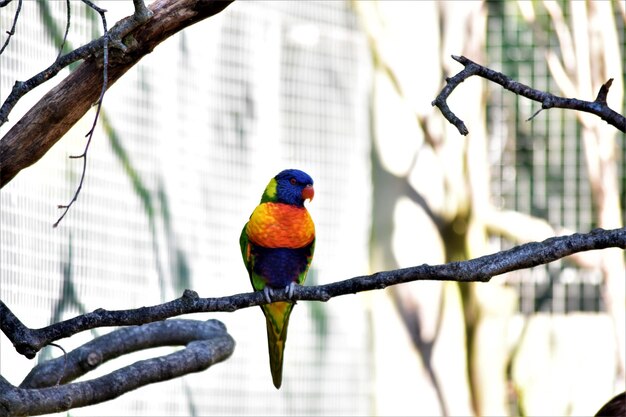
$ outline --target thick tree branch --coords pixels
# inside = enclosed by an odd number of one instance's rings
[[[165,346],[183,346],[193,341],[202,340],[210,340],[218,334],[226,334],[226,330],[223,324],[216,320],[201,321],[195,320],[172,319],[139,326],[125,327],[99,337],[83,345],[67,354],[38,365],[32,369],[20,385],[21,388],[39,388],[55,386],[59,378],[59,372],[65,366],[65,371],[61,378],[60,383],[65,384],[80,377],[108,361],[127,354],[147,349]]]
[[[115,398],[127,392],[152,383],[169,380],[189,373],[203,371],[212,365],[228,358],[233,352],[235,343],[223,324],[216,320],[201,321],[191,320],[167,320],[142,326],[120,329],[100,337],[70,352],[67,356],[51,360],[34,368],[17,389],[0,376],[0,416],[29,415],[47,414],[95,404]],[[185,349],[159,357],[140,361],[95,379],[77,383],[65,384],[94,369],[105,362],[128,353],[155,347],[185,345]],[[59,374],[65,369],[61,385],[57,385]]]
[[[327,301],[333,297],[365,291],[384,288],[393,285],[420,280],[444,280],[462,282],[487,282],[495,275],[548,263],[582,251],[611,248],[626,249],[626,228],[611,230],[597,229],[589,233],[555,237],[543,241],[524,244],[511,249],[471,260],[432,266],[424,265],[361,276],[329,284],[309,287],[298,286],[294,290],[291,299],[286,292],[278,291],[274,293],[272,301],[298,300]],[[194,291],[186,290],[182,297],[163,304],[135,309],[111,311],[100,309],[39,329],[30,329],[19,320],[4,303],[0,301],[0,328],[12,342],[19,353],[31,358],[42,348],[50,343],[86,330],[100,327],[144,324],[190,313],[224,311],[231,312],[242,308],[267,304],[262,292],[247,293],[218,298],[200,298]]]
[[[476,75],[496,83],[508,90],[542,104],[541,109],[534,114],[529,120],[534,118],[542,109],[559,108],[576,110],[591,113],[598,116],[621,131],[626,133],[626,117],[612,110],[606,103],[606,98],[613,79],[608,80],[600,89],[597,97],[593,102],[571,98],[565,98],[535,89],[515,81],[503,74],[480,65],[463,56],[452,55],[453,59],[463,64],[465,68],[453,77],[446,79],[446,85],[431,104],[438,107],[446,119],[457,128],[462,135],[467,135],[469,132],[463,121],[454,114],[447,105],[447,98],[457,86],[471,76]]]
[[[56,63],[41,73],[42,78],[49,79],[64,67],[80,59],[86,59],[78,68],[52,89],[15,124],[0,141],[0,188],[4,186],[22,170],[38,161],[89,109],[98,99],[101,91],[92,87],[101,85],[102,69],[102,51],[105,39],[100,38],[59,58]],[[230,4],[232,0],[158,0],[148,6],[152,17],[142,9],[138,1],[134,3],[137,8],[134,15],[121,20],[110,31],[111,44],[117,48],[110,51],[108,70],[108,87],[114,84],[123,74],[164,40],[183,29],[195,23],[220,12]],[[11,108],[23,94],[21,90],[38,81],[32,79],[22,83],[17,82],[5,105],[10,106],[6,111],[4,105],[0,111],[0,123],[6,119]],[[142,25],[136,22],[148,18]]]

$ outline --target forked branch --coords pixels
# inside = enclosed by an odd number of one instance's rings
[[[609,79],[600,89],[595,101],[587,101],[574,98],[565,98],[532,88],[516,81],[503,74],[480,65],[463,56],[452,55],[453,59],[466,67],[453,77],[446,78],[446,85],[431,104],[438,107],[446,119],[457,128],[460,134],[467,135],[469,131],[462,120],[453,113],[447,104],[447,99],[455,88],[470,77],[476,75],[496,83],[510,91],[534,101],[541,102],[541,109],[527,120],[534,118],[541,110],[553,108],[569,109],[591,113],[598,116],[621,131],[626,133],[626,117],[613,110],[607,105],[606,97],[613,80]]]
[[[222,323],[216,320],[201,321],[193,320],[168,320],[141,326],[123,328],[97,338],[79,347],[63,357],[56,358],[36,366],[17,388],[0,376],[0,416],[33,415],[53,413],[99,403],[113,399],[127,392],[152,383],[169,380],[194,372],[203,371],[212,365],[225,360],[232,354],[235,344]],[[162,346],[185,346],[185,348],[163,356],[139,361],[92,380],[70,383],[75,379],[86,374],[109,360],[137,351]]]

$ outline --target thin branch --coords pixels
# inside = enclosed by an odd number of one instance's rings
[[[86,4],[100,14],[103,26],[103,82],[99,98],[97,102],[97,109],[92,126],[86,136],[88,139],[84,150],[82,154],[77,156],[70,156],[70,158],[79,159],[83,159],[83,166],[79,183],[70,201],[67,205],[59,205],[58,208],[65,210],[53,225],[56,228],[68,212],[70,208],[76,201],[83,186],[86,174],[87,164],[87,155],[99,117],[101,111],[103,99],[108,86],[108,68],[109,62],[108,57],[109,43],[110,37],[105,14],[106,10],[100,8],[88,0],[81,0]],[[153,14],[145,5],[142,0],[133,0],[135,10],[133,18],[137,24],[141,24],[151,18]],[[59,54],[60,55],[69,29],[70,13],[70,9],[69,0],[67,0],[68,4],[68,13],[66,33]],[[120,40],[118,47],[121,49],[126,49]]]
[[[602,85],[595,100],[595,102],[605,105],[607,104],[607,97],[608,93],[613,81],[613,77],[606,82],[606,83]]]
[[[87,343],[67,354],[67,372],[60,386],[54,386],[62,358],[53,359],[35,367],[18,388],[13,386],[0,377],[0,415],[29,415],[46,414],[99,403],[110,400],[130,391],[149,384],[173,379],[194,372],[203,371],[212,365],[225,360],[233,354],[235,343],[222,323],[216,320],[201,321],[193,320],[168,320],[142,326],[123,328],[102,336]],[[156,347],[185,345],[185,349],[159,357],[139,361],[98,378],[76,383],[67,383],[85,374],[111,359],[133,352]]]
[[[15,30],[18,18],[21,10],[22,4],[22,0],[18,0],[18,4],[14,17],[12,25],[11,30],[6,32],[8,35],[3,45],[0,49],[0,55],[3,55],[2,54],[8,45],[11,37],[15,34]],[[0,2],[0,7],[4,7],[12,0],[8,0],[8,1],[1,3]]]
[[[487,282],[494,276],[551,262],[582,251],[611,248],[626,249],[626,228],[610,230],[596,229],[588,233],[549,238],[543,241],[524,244],[511,249],[471,260],[432,266],[424,265],[372,274],[323,285],[307,287],[297,285],[291,298],[283,291],[275,291],[271,301],[303,300],[314,301],[327,301],[333,297],[384,288],[392,285],[421,280],[429,280],[467,282]],[[111,311],[100,309],[39,329],[30,329],[19,320],[4,303],[0,301],[0,327],[19,353],[31,359],[42,348],[52,342],[92,328],[128,325],[135,325],[157,321],[184,314],[221,311],[231,312],[242,308],[267,304],[263,292],[247,293],[218,298],[200,298],[194,291],[186,290],[181,298],[158,305],[136,309]]]
[[[482,66],[463,56],[452,55],[453,59],[466,67],[452,78],[446,78],[446,85],[431,104],[438,107],[446,119],[457,128],[462,135],[467,135],[469,132],[463,121],[452,112],[446,102],[447,98],[458,85],[470,77],[476,75],[496,83],[508,90],[542,104],[541,109],[532,116],[529,120],[536,116],[541,110],[553,108],[569,109],[591,113],[598,116],[621,131],[626,133],[626,117],[612,110],[606,103],[606,96],[613,79],[608,80],[601,88],[597,98],[593,102],[571,98],[560,97],[547,92],[540,91],[518,82],[501,73]]]
[[[60,345],[55,343],[50,343],[50,346],[53,346],[59,349],[63,352],[63,365],[60,372],[59,373],[58,366],[56,367],[56,371],[57,375],[55,381],[54,386],[56,386],[60,385],[61,381],[66,373],[68,359],[67,358],[67,353],[65,349]]]
[[[485,217],[485,226],[489,234],[500,236],[504,238],[513,244],[521,244],[545,239],[551,236],[565,235],[574,233],[574,231],[560,226],[553,226],[546,220],[516,211],[510,210],[497,209],[493,207],[489,207],[486,212],[488,213]],[[593,251],[575,253],[568,257],[568,261],[581,268],[591,269],[596,268],[600,265],[601,257],[601,252]]]
[[[88,0],[82,0],[88,5],[100,14],[103,27],[103,79],[100,94],[97,103],[97,108],[93,123],[91,128],[87,134],[87,142],[84,150],[82,154],[77,156],[70,156],[70,158],[83,159],[83,164],[82,171],[79,183],[70,201],[67,205],[60,205],[57,207],[64,210],[53,226],[56,228],[68,212],[70,208],[76,201],[84,183],[87,166],[87,155],[99,117],[105,92],[106,92],[108,84],[108,57],[109,33],[105,14],[106,10],[99,8]]]
[[[66,0],[66,27],[62,42],[59,49],[59,52],[55,61],[58,61],[61,56],[64,47],[66,43],[71,23],[71,7],[70,0]]]

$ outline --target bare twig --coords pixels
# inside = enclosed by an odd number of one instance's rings
[[[528,120],[536,116],[542,109],[559,108],[576,110],[591,113],[598,116],[621,131],[626,133],[626,117],[612,110],[606,103],[606,95],[613,79],[606,82],[601,88],[597,98],[593,102],[571,98],[565,98],[535,89],[515,81],[503,74],[480,65],[463,56],[452,55],[453,59],[466,67],[455,76],[446,79],[446,84],[440,93],[431,104],[438,107],[446,119],[457,128],[462,135],[467,135],[469,132],[463,121],[456,116],[449,108],[446,101],[448,97],[457,86],[471,76],[476,75],[496,83],[508,90],[527,98],[541,103],[543,107]]]
[[[96,112],[92,126],[88,133],[86,134],[87,140],[83,153],[79,155],[69,157],[76,159],[83,159],[83,164],[82,171],[79,183],[70,201],[67,205],[60,205],[57,207],[64,210],[53,226],[56,228],[68,212],[70,208],[76,201],[84,183],[87,166],[87,155],[99,117],[105,92],[106,92],[108,83],[108,55],[109,33],[105,14],[106,10],[100,8],[87,0],[82,1],[99,13],[102,21],[104,34],[103,35],[103,80],[100,95],[98,99]]]
[[[59,52],[55,61],[58,61],[61,56],[66,42],[70,27],[71,21],[71,7],[70,0],[66,0],[66,27],[62,42],[59,49]]]
[[[582,251],[611,248],[626,248],[626,228],[610,230],[597,229],[589,233],[555,237],[543,241],[524,244],[505,251],[465,261],[432,266],[424,265],[372,274],[323,285],[307,287],[297,285],[291,298],[286,292],[275,291],[272,301],[300,300],[317,301],[327,301],[333,297],[384,288],[392,285],[421,280],[442,280],[462,282],[487,282],[495,275],[548,263]],[[184,314],[221,311],[231,312],[243,308],[260,305],[268,303],[261,291],[218,298],[200,298],[194,291],[186,290],[182,297],[162,304],[135,309],[111,311],[100,309],[39,329],[30,329],[19,320],[4,303],[0,301],[0,327],[19,353],[31,359],[42,348],[52,342],[83,331],[99,327],[134,325],[152,322]]]
[[[613,81],[613,77],[606,82],[606,83],[602,85],[595,100],[595,102],[606,105],[607,103],[607,97],[608,93]]]
[[[57,372],[56,383],[55,381],[54,386],[56,386],[60,385],[61,381],[63,378],[65,374],[67,366],[67,353],[64,348],[60,345],[55,343],[50,343],[50,346],[52,346],[56,347],[62,351],[63,353],[63,365],[60,372],[59,373],[57,368]]]
[[[501,236],[513,244],[521,244],[545,239],[551,236],[567,235],[574,233],[574,231],[560,226],[553,226],[546,220],[516,211],[510,210],[497,209],[493,207],[489,207],[487,211],[488,215],[485,216],[485,226],[489,235]],[[590,269],[597,268],[601,263],[601,258],[602,252],[596,251],[587,251],[574,254],[568,257],[569,261],[580,268],[585,268]]]
[[[2,54],[8,45],[11,37],[15,34],[15,30],[18,18],[21,10],[22,4],[22,0],[18,0],[18,4],[14,17],[11,29],[9,29],[11,30],[6,32],[8,36],[3,45],[0,49],[0,55]],[[8,1],[1,3],[0,2],[0,7],[3,7],[7,5],[12,0],[8,0]]]

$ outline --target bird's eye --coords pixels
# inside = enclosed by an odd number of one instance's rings
[[[292,178],[291,177],[290,182],[292,185],[296,185],[297,182],[295,178]]]

